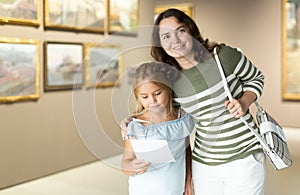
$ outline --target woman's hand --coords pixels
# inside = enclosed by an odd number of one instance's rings
[[[246,111],[245,107],[243,106],[241,102],[235,99],[233,99],[231,103],[228,99],[225,103],[225,105],[229,111],[235,118],[239,118],[245,115]]]
[[[124,140],[128,139],[127,131],[127,127],[130,122],[132,121],[132,117],[127,117],[129,118],[126,118],[121,121],[119,127],[120,125],[122,138]]]
[[[245,91],[241,98],[239,100],[235,99],[234,99],[230,102],[228,99],[225,103],[225,105],[229,111],[235,118],[239,118],[245,115],[251,104],[255,101],[257,97],[255,93],[251,91]]]

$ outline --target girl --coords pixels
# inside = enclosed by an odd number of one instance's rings
[[[134,93],[138,105],[136,113],[132,121],[128,124],[127,133],[130,139],[125,140],[125,146],[121,165],[123,172],[129,176],[129,195],[152,195],[156,194],[171,195],[187,194],[191,194],[192,189],[191,184],[191,172],[190,165],[191,161],[190,156],[189,135],[193,129],[194,125],[193,119],[187,114],[174,105],[171,84],[176,76],[176,70],[162,63],[154,62],[141,64],[136,70],[134,82]],[[137,159],[130,142],[131,139],[142,140],[167,140],[170,149],[175,161],[161,164],[152,164],[141,159]]]

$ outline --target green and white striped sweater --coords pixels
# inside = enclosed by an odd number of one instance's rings
[[[227,97],[224,90],[221,77],[215,61],[212,57],[204,63],[200,63],[196,66],[190,69],[182,70],[182,75],[174,84],[174,89],[176,96],[175,101],[179,103],[183,109],[194,117],[196,125],[195,147],[193,151],[193,159],[199,162],[209,165],[218,165],[242,158],[256,151],[261,149],[259,143],[249,129],[244,125],[242,121],[233,117],[226,108],[224,104]],[[218,54],[233,96],[234,98],[239,99],[242,95],[244,91],[251,91],[255,93],[258,99],[261,95],[264,83],[264,77],[260,71],[238,50],[225,45],[221,43],[220,49]],[[256,130],[257,127],[252,116],[249,112],[244,117]]]

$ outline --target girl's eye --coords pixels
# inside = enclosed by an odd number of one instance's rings
[[[159,91],[154,94],[156,95],[160,95],[161,93],[161,91]]]

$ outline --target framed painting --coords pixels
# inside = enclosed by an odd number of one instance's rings
[[[120,76],[121,72],[121,63],[122,65],[120,54],[120,46],[116,45],[108,45],[100,44],[88,43],[84,45],[85,61],[84,59],[85,65],[85,84],[87,88],[98,87],[108,87],[118,85],[118,80]]]
[[[283,29],[282,36],[283,34],[282,55],[282,95],[284,100],[300,100],[300,65],[299,67],[300,59],[300,13],[300,0],[283,0],[283,15],[282,13],[283,19],[282,23],[283,25]]]
[[[106,26],[107,14],[107,0],[86,0],[82,1],[66,0],[44,0],[44,18],[45,28],[54,29],[58,29],[74,31],[99,32],[104,32]]]
[[[38,26],[40,25],[40,0],[4,0],[0,1],[0,23],[17,24],[23,25]]]
[[[193,18],[193,8],[191,4],[172,4],[168,5],[160,5],[156,7],[155,6],[154,13],[154,21],[158,15],[162,12],[170,8],[174,8],[178,9],[182,11],[192,18]]]
[[[137,28],[139,21],[139,0],[109,0],[109,21],[108,30],[110,34],[115,33],[127,35],[136,35],[137,33]]]
[[[0,102],[3,103],[8,102],[12,102],[24,100],[37,100],[39,97],[39,77],[40,77],[39,73],[40,69],[39,60],[39,48],[40,44],[39,41],[29,39],[7,38],[0,38]]]
[[[65,90],[72,89],[81,88],[83,84],[83,70],[82,66],[83,56],[83,45],[80,43],[74,43],[52,42],[44,42],[44,91],[59,90]]]

